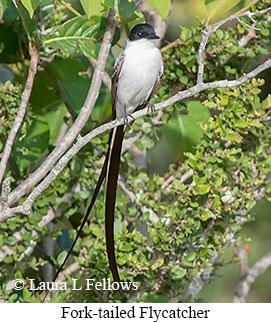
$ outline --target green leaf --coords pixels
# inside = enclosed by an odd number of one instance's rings
[[[235,200],[235,198],[233,192],[232,192],[229,190],[227,190],[221,198],[221,201],[225,204],[230,204],[234,202]]]
[[[151,267],[151,271],[152,269],[153,271],[160,267],[164,264],[164,258],[158,258],[155,262]]]
[[[104,233],[97,225],[93,225],[91,230],[94,235],[99,238],[103,240],[104,238]]]
[[[27,10],[29,14],[31,19],[32,19],[34,12],[37,8],[39,3],[39,0],[21,0],[22,3]]]
[[[217,104],[216,103],[211,101],[205,100],[203,103],[203,105],[209,108],[213,108],[217,107]]]
[[[102,10],[104,9],[102,5],[100,0],[80,0],[82,6],[88,18],[89,18],[94,15],[101,15]]]
[[[236,120],[234,123],[235,126],[239,128],[244,128],[248,127],[248,122],[245,120],[239,119],[241,120]]]
[[[213,213],[209,210],[208,210],[204,212],[203,212],[200,217],[200,218],[202,221],[206,221],[211,218],[212,218]],[[188,261],[192,261],[189,257]]]
[[[59,253],[57,257],[57,264],[60,266],[63,262],[68,253],[68,251],[63,251]]]
[[[196,257],[196,252],[192,252],[187,256],[187,260],[190,262],[194,261],[194,260]]]
[[[34,298],[31,291],[30,291],[26,288],[24,288],[22,293],[23,299],[25,303],[37,303],[41,302],[39,300]]]
[[[209,110],[198,101],[187,101],[183,103],[187,106],[188,115],[173,114],[169,123],[163,128],[163,132],[168,143],[172,151],[174,158],[179,158],[182,151],[192,151],[194,145],[199,143],[202,136],[203,132],[198,122],[206,123],[208,120],[210,115]]]
[[[64,122],[64,118],[67,112],[67,109],[64,103],[62,103],[56,110],[48,112],[48,113],[44,115],[45,119],[46,119],[50,129],[50,143],[54,143],[57,139],[60,129]]]
[[[230,131],[223,137],[222,137],[223,139],[235,142],[240,142],[242,141],[242,137],[238,134],[240,133],[234,132],[230,132]]]
[[[20,140],[17,139],[14,146],[14,153],[16,161],[21,172],[23,172],[26,167],[42,155],[48,146],[49,140],[49,128],[45,118],[41,116],[37,116],[33,121],[31,125],[27,130],[27,132],[24,138]]]
[[[34,213],[32,214],[30,214],[29,219],[30,222],[36,224],[42,219],[42,214]]]
[[[228,96],[225,96],[225,95],[221,97],[220,100],[220,105],[224,106],[228,104]]]
[[[175,266],[171,268],[172,275],[174,279],[180,280],[181,279],[185,276],[186,272],[186,269],[176,266]]]
[[[22,3],[21,1],[17,0],[13,0],[13,2],[17,9],[21,18],[24,28],[27,34],[29,34],[29,27],[30,19],[30,15],[28,11]]]
[[[203,195],[209,192],[211,188],[209,184],[200,184],[195,187],[195,188],[200,195]]]
[[[47,111],[53,111],[58,107],[61,102],[61,98],[59,94],[59,90],[57,85],[57,81],[55,75],[50,72],[50,64],[46,64],[43,71],[39,71],[36,76],[34,82],[33,88],[31,94],[30,100],[31,106],[31,110],[36,114],[41,114]]]
[[[9,236],[7,239],[7,244],[10,246],[14,246],[17,242],[17,238],[14,236]]]
[[[169,0],[147,0],[148,4],[153,8],[158,11],[159,15],[161,16],[163,20],[166,20],[167,17],[169,12],[170,8],[171,1]]]
[[[56,77],[59,90],[62,95],[62,98],[66,105],[70,113],[71,113],[75,116],[79,113],[84,102],[89,88],[90,83],[90,79],[87,77],[78,75],[80,72],[84,72],[87,68],[79,59],[66,58],[56,60],[48,66],[48,70]]]
[[[265,36],[268,36],[270,34],[270,30],[266,28],[261,27],[263,28],[260,29],[260,33]]]
[[[225,18],[229,16],[236,11],[236,6],[242,1],[240,0],[223,0],[225,1],[217,0],[206,0],[206,7],[208,14],[208,21],[212,23],[216,22]]]
[[[136,18],[135,12],[136,8],[136,6],[135,1],[125,0],[115,0],[115,8],[117,11],[118,16],[119,14],[119,18],[122,24],[123,23],[127,23],[135,18]]]
[[[181,31],[181,33],[180,38],[184,41],[186,41],[191,37],[192,31],[188,28],[184,26],[182,26]],[[178,72],[180,70],[177,70],[177,74]]]
[[[97,36],[97,35],[100,30],[100,25],[101,21],[99,17],[96,16],[89,19],[86,17],[76,17],[69,20],[62,25],[57,27],[54,31],[44,42],[44,46],[47,47],[60,49],[64,54],[70,55],[74,55],[83,52],[87,57],[97,58],[97,40],[93,37]]]
[[[102,5],[106,8],[109,9],[110,8],[114,8],[114,1],[116,0],[101,0]]]

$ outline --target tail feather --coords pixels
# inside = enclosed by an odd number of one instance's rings
[[[117,127],[114,137],[112,141],[112,146],[108,168],[108,172],[106,190],[105,215],[106,246],[107,250],[108,257],[110,269],[112,273],[114,280],[118,282],[120,281],[119,273],[118,272],[115,254],[114,231],[114,222],[115,208],[117,185],[121,153],[122,144],[124,135],[124,125]]]
[[[93,207],[97,198],[99,192],[107,173],[109,157],[110,155],[110,150],[113,133],[114,128],[110,133],[109,137],[108,146],[109,147],[106,156],[100,175],[97,183],[90,203],[82,221],[76,236],[64,260],[61,265],[58,269],[56,273],[52,282],[55,282],[60,273],[65,265],[68,259],[71,254],[76,243],[87,221]],[[44,297],[43,301],[45,301],[50,291],[47,291]]]

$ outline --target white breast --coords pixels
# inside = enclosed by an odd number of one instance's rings
[[[154,41],[142,39],[143,40],[132,41],[128,41],[124,52],[125,56],[123,66],[119,78],[116,105],[116,112],[117,118],[121,118],[130,114],[142,103],[147,100],[159,75],[162,71],[163,68],[161,55],[159,50],[155,45]]]

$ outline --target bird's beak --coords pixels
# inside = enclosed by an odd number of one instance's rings
[[[152,39],[160,39],[160,37],[154,33],[148,36],[150,37],[147,38]]]

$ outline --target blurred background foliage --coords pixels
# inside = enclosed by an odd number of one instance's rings
[[[141,282],[141,293],[129,295],[128,301],[182,301],[184,292],[193,278],[203,272],[215,251],[223,255],[212,276],[210,284],[204,287],[198,297],[205,302],[231,302],[239,277],[239,265],[234,253],[237,243],[250,245],[249,262],[250,266],[270,249],[271,242],[270,207],[270,122],[259,122],[270,110],[270,70],[260,76],[266,81],[251,80],[237,89],[223,89],[207,91],[167,108],[163,113],[137,120],[129,130],[128,136],[138,136],[135,147],[146,152],[147,163],[143,169],[138,169],[129,151],[125,152],[121,169],[121,180],[124,184],[118,191],[115,231],[118,235],[117,258],[123,280]],[[136,1],[121,0],[113,1],[107,0],[97,1],[78,0],[66,1],[0,0],[0,151],[2,151],[17,110],[29,65],[28,44],[33,41],[40,47],[40,62],[27,113],[13,148],[6,175],[12,179],[12,190],[41,164],[71,125],[82,107],[92,78],[93,62],[97,57],[105,28],[108,9],[114,6],[119,23],[106,67],[107,74],[111,75],[115,57],[123,49],[130,28],[144,20],[143,14],[136,10]],[[91,142],[76,155],[57,179],[37,200],[29,217],[18,216],[0,224],[1,272],[0,278],[3,300],[30,302],[43,300],[38,292],[32,294],[26,287],[22,292],[9,291],[7,284],[13,278],[46,280],[61,263],[76,233],[74,229],[79,225],[87,206],[101,167],[101,159],[106,149],[108,134],[104,134]],[[233,14],[248,10],[254,11],[271,6],[270,0],[178,0],[147,0],[148,4],[157,10],[168,26],[162,46],[165,72],[154,102],[163,100],[178,92],[194,85],[196,81],[198,48],[205,23],[213,25]],[[247,39],[250,30],[243,24],[234,22],[226,25],[211,37],[207,45],[204,81],[214,81],[222,79],[235,79],[258,65],[270,56],[270,15],[257,17],[256,27],[260,29],[243,46],[239,41]],[[67,276],[69,282],[74,278],[94,278],[98,281],[110,276],[105,250],[103,190],[83,234],[74,251],[69,263],[77,262],[82,270]],[[84,128],[82,134],[109,120],[111,113],[111,98],[109,89],[104,83],[91,117]],[[122,301],[119,295],[112,293],[97,294],[86,291],[82,293],[60,292],[52,296],[52,301]],[[248,302],[271,302],[270,281],[270,270],[255,281]],[[237,241],[224,252],[223,248],[228,230],[236,232]],[[40,222],[51,208],[55,214],[53,225],[39,227]],[[235,223],[239,210],[248,210],[247,223],[242,226]],[[255,193],[260,187],[265,190],[264,198],[255,205]],[[194,176],[181,184],[180,179],[193,168]],[[35,246],[33,253],[24,255],[24,251],[34,242]],[[164,184],[170,178],[174,179],[167,190]],[[48,252],[48,236],[54,247]],[[129,197],[129,192],[137,192],[134,200]]]

